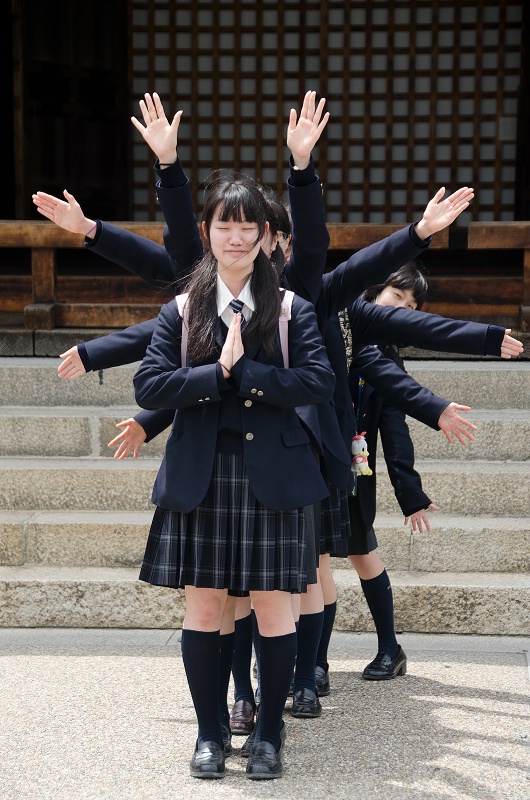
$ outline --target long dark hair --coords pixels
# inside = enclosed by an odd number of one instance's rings
[[[217,262],[210,249],[209,234],[214,215],[217,210],[221,221],[233,220],[239,222],[244,220],[257,224],[258,232],[253,247],[262,239],[266,232],[267,214],[267,205],[260,190],[251,178],[233,173],[221,173],[207,187],[208,195],[203,209],[202,220],[205,224],[206,234],[204,241],[205,252],[203,258],[195,268],[187,286],[189,311],[189,343],[188,350],[191,363],[200,363],[211,358],[217,351],[215,332],[217,321]],[[244,345],[252,336],[257,335],[268,356],[273,357],[278,333],[278,324],[281,302],[277,273],[271,262],[260,247],[254,263],[254,268],[250,278],[250,290],[257,306],[242,335]]]
[[[387,287],[391,287],[402,290],[411,290],[416,304],[417,310],[420,310],[425,300],[428,289],[428,284],[424,274],[422,271],[420,262],[410,261],[405,264],[399,269],[390,275],[384,283],[375,285],[367,289],[362,295],[362,299],[373,303],[381,292]]]

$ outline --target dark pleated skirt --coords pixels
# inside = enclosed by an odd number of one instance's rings
[[[330,554],[335,557],[346,557],[350,555],[364,555],[369,553],[376,549],[378,545],[374,530],[372,526],[367,530],[359,509],[359,499],[351,497],[348,502],[349,508],[350,524],[348,534]]]
[[[278,590],[298,593],[306,590],[308,575],[307,540],[314,535],[311,525],[311,518],[303,508],[284,511],[276,511],[266,508],[257,501],[250,487],[246,473],[244,455],[217,453],[211,482],[204,500],[188,514],[156,508],[140,573],[140,579],[152,584],[177,588],[191,585],[201,588],[227,589],[236,594],[252,591],[267,591]]]
[[[331,483],[323,466],[322,470],[330,496],[320,502],[320,533],[319,550],[320,554],[330,553],[342,546],[345,540],[350,534],[350,517],[348,503],[348,493],[344,490],[340,490]]]

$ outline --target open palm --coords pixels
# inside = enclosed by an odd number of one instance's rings
[[[153,95],[145,94],[144,99],[139,102],[140,109],[144,120],[145,126],[134,117],[130,120],[162,163],[165,159],[175,162],[177,149],[179,124],[183,112],[181,110],[176,113],[171,123],[167,119],[160,99],[157,93],[153,93]]]

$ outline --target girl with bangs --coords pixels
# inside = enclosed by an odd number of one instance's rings
[[[136,400],[145,409],[176,409],[175,419],[152,495],[156,508],[140,578],[157,585],[185,588],[186,608],[182,636],[183,661],[198,721],[198,738],[190,766],[192,777],[221,778],[225,773],[223,734],[218,713],[221,620],[228,592],[250,592],[259,627],[261,670],[261,704],[255,739],[245,773],[249,779],[272,779],[282,775],[281,750],[285,736],[282,715],[296,656],[296,634],[290,594],[305,591],[307,584],[306,541],[314,535],[305,507],[323,499],[328,493],[308,437],[294,407],[325,402],[332,397],[335,380],[322,343],[313,306],[294,295],[288,327],[289,367],[285,366],[278,333],[282,296],[276,270],[261,247],[269,228],[265,198],[250,178],[223,175],[210,188],[200,225],[206,253],[191,277],[182,318],[175,300],[162,307],[151,343],[134,380]],[[187,325],[188,340],[186,363],[181,363],[181,334]]]

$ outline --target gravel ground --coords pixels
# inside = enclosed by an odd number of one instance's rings
[[[196,734],[196,724],[180,656],[179,631],[38,629],[0,629],[0,799],[7,800],[154,800],[260,798],[331,800],[447,800],[530,800],[530,725],[529,638],[404,634],[400,640],[408,656],[408,674],[391,682],[365,682],[359,673],[376,651],[373,634],[333,633],[330,654],[332,693],[323,700],[324,715],[318,720],[296,720],[286,711],[285,777],[280,781],[256,783],[245,780],[245,762],[237,753],[229,759],[226,779],[213,782],[190,779],[188,767]],[[245,740],[234,737],[235,746]]]

